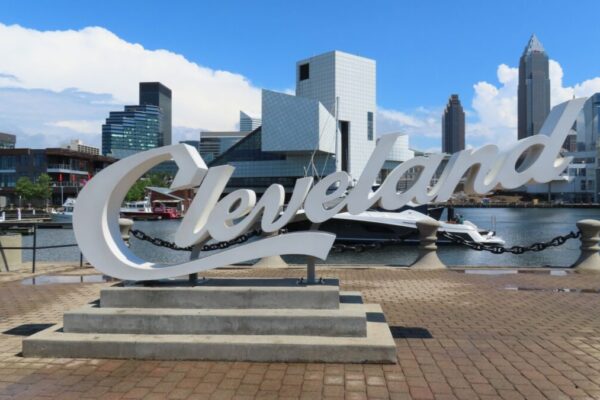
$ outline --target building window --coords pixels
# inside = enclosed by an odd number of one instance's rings
[[[368,124],[367,129],[368,127],[368,140],[371,141],[372,141],[374,136],[373,133],[373,112],[367,112],[367,116]]]
[[[299,66],[299,80],[301,81],[309,79],[310,72],[308,63],[307,63]]]

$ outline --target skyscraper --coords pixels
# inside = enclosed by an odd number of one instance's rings
[[[171,90],[160,82],[140,82],[139,87],[139,105],[151,105],[160,107],[162,114],[162,120],[159,128],[161,133],[159,144],[159,146],[163,146],[170,145],[172,141],[172,108],[171,106],[172,94]]]
[[[102,127],[102,154],[117,158],[123,158],[135,153],[147,150],[161,146],[162,141],[160,128],[162,120],[162,112],[159,106],[147,105],[141,105],[125,106],[124,111],[111,111],[105,123]]]
[[[540,42],[534,34],[531,37],[520,59],[519,68],[518,101],[518,139],[522,139],[538,133],[542,125],[550,111],[550,95],[549,62],[548,56]]]
[[[442,152],[452,154],[465,149],[465,114],[457,94],[452,94],[444,111],[442,118]]]

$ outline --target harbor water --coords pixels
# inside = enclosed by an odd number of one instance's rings
[[[575,223],[579,220],[589,218],[600,219],[600,209],[534,208],[529,209],[517,208],[464,208],[455,211],[481,228],[490,229],[494,217],[496,234],[506,241],[506,246],[523,245],[547,241],[558,235],[563,235],[577,230]],[[497,255],[486,252],[479,252],[457,245],[444,245],[439,247],[439,256],[449,266],[460,266],[569,266],[577,259],[579,252],[579,240],[573,238],[560,247],[550,248],[541,252],[531,252],[521,255],[505,254]],[[350,251],[330,254],[326,262],[330,264],[355,264],[408,265],[417,257],[417,246],[397,245],[370,250],[360,253]],[[189,252],[170,250],[131,238],[131,248],[135,253],[150,261],[168,263],[179,263],[189,259]],[[133,227],[150,235],[171,241],[180,221],[165,220],[163,221],[136,221]],[[37,246],[75,243],[73,232],[69,229],[38,229]],[[38,261],[79,261],[79,250],[75,247],[58,249],[38,250],[37,257]],[[305,263],[305,256],[285,256],[286,261],[293,263]],[[23,246],[32,246],[32,236],[23,236]],[[31,251],[23,251],[23,261],[31,261]]]

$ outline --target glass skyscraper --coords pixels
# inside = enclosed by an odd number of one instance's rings
[[[159,147],[163,144],[163,140],[160,129],[163,117],[162,112],[160,107],[146,104],[146,105],[125,106],[124,111],[111,111],[102,128],[102,154],[117,158],[123,158],[135,153]]]
[[[452,154],[465,149],[465,114],[457,94],[452,94],[442,116],[442,151],[445,153]]]
[[[172,94],[171,90],[160,82],[140,82],[139,87],[139,105],[151,105],[159,107],[162,113],[162,118],[159,129],[161,133],[159,140],[159,146],[164,146],[172,144]]]
[[[518,101],[518,139],[522,139],[537,134],[549,113],[550,113],[550,94],[549,61],[548,56],[540,42],[535,35],[532,35],[520,59],[519,68]]]

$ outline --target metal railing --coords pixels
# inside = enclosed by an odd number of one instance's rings
[[[10,222],[3,223],[4,227],[0,227],[0,230],[8,230],[13,227],[20,228],[32,228],[33,241],[32,246],[8,246],[4,247],[0,242],[0,255],[5,265],[6,271],[10,271],[6,255],[4,251],[7,250],[32,250],[32,273],[36,272],[37,251],[40,250],[74,247],[79,246],[75,243],[69,244],[37,246],[37,231],[39,227],[43,227],[45,229],[72,229],[72,223],[48,222],[35,222],[13,221],[8,221]],[[79,267],[83,267],[83,255],[80,251]]]

